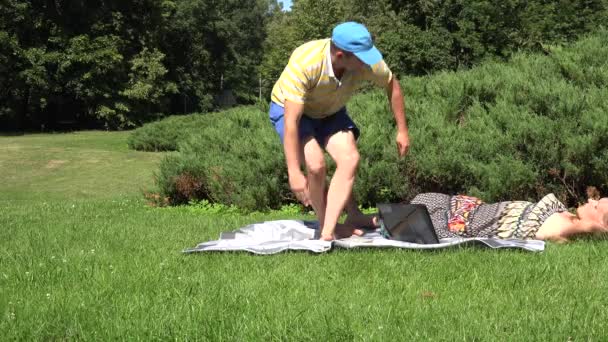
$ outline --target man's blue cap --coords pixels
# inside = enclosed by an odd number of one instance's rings
[[[378,49],[374,45],[370,33],[364,25],[356,22],[346,22],[336,26],[333,30],[332,37],[332,41],[336,46],[342,50],[354,53],[356,57],[360,59],[364,63],[368,65],[373,65],[381,61],[383,57]]]

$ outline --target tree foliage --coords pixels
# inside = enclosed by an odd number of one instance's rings
[[[331,27],[337,23],[346,20],[355,20],[366,24],[374,36],[376,44],[383,53],[387,62],[397,75],[423,75],[442,70],[456,70],[470,67],[486,59],[508,59],[513,53],[521,50],[542,51],[545,45],[572,41],[582,34],[594,30],[608,22],[608,0],[573,1],[565,0],[509,0],[498,2],[486,0],[463,1],[459,0],[380,0],[374,1],[352,0],[319,1],[311,0],[295,0],[290,13],[273,17],[269,23],[268,36],[265,43],[265,54],[261,72],[270,80],[276,79],[292,50],[305,40],[330,36]],[[268,93],[273,82],[265,89]]]
[[[486,59],[507,59],[518,50],[544,51],[546,45],[574,41],[580,34],[595,30],[608,20],[608,0],[507,0],[499,2],[484,0],[407,0],[295,0],[291,11],[283,12],[277,0],[135,0],[131,1],[39,0],[1,0],[0,5],[0,129],[58,129],[65,122],[73,122],[79,127],[129,128],[167,115],[209,111],[218,108],[230,94],[241,104],[255,102],[261,89],[265,101],[274,82],[280,74],[294,48],[308,40],[329,37],[333,26],[342,21],[357,20],[367,25],[394,72],[399,75],[423,75],[438,71],[468,68]]]
[[[89,2],[82,0],[47,0],[43,1],[3,0],[0,5],[0,120],[3,129],[60,128],[61,122],[77,122],[81,127],[91,123],[109,128],[123,128],[132,127],[173,112],[205,111],[214,107],[218,96],[223,89],[231,89],[241,101],[251,101],[253,95],[249,90],[258,78],[256,69],[261,59],[261,44],[265,36],[265,23],[271,3],[264,0],[255,1],[151,0]]]

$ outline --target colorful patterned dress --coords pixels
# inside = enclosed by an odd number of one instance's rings
[[[536,233],[545,220],[554,213],[567,211],[567,207],[557,199],[554,194],[549,194],[543,197],[540,201],[535,203],[524,201],[512,201],[487,204],[477,198],[463,195],[452,196],[438,193],[423,193],[415,197],[410,203],[415,204],[422,204],[427,207],[437,234],[439,238],[470,237],[488,237],[506,239],[534,239]]]

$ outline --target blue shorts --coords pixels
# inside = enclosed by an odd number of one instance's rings
[[[352,131],[356,140],[360,134],[359,129],[348,115],[345,106],[341,110],[325,118],[319,119],[314,119],[302,114],[299,125],[299,138],[301,142],[310,137],[315,138],[320,146],[324,148],[329,137],[338,132],[348,130]],[[269,113],[270,120],[280,137],[282,143],[284,143],[284,107],[271,101]]]

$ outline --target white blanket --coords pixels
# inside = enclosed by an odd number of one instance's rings
[[[234,231],[221,233],[220,239],[201,243],[194,248],[184,249],[184,253],[215,251],[245,251],[257,254],[273,254],[288,250],[304,250],[319,253],[329,251],[333,246],[345,248],[370,247],[387,247],[411,249],[437,249],[470,244],[477,244],[495,249],[500,248],[516,248],[531,251],[544,251],[545,242],[538,240],[510,240],[486,238],[461,238],[441,239],[439,244],[418,244],[387,239],[381,236],[378,231],[368,232],[362,236],[357,236],[336,240],[332,242],[318,240],[318,222],[314,221],[288,220],[278,220],[252,224]]]

